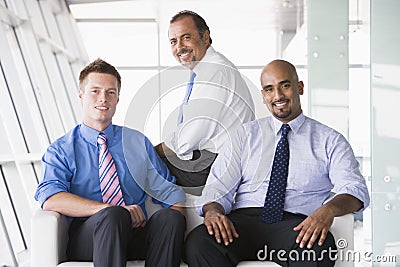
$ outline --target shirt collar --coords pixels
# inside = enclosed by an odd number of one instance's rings
[[[80,127],[80,132],[82,136],[87,142],[96,146],[97,146],[97,138],[100,133],[100,132],[82,123]],[[107,137],[107,144],[112,144],[114,137],[113,124],[111,124],[103,131],[102,131]]]
[[[208,63],[215,63],[213,57],[216,53],[213,47],[211,46],[209,46],[206,51],[205,55],[193,69],[193,70],[196,74],[196,71],[201,71],[202,69],[206,69],[210,67],[210,64]],[[203,66],[204,64],[204,68]]]
[[[304,122],[305,121],[305,117],[303,113],[302,113],[294,119],[287,123],[290,127],[292,132],[295,134],[298,132],[301,126]],[[274,132],[277,136],[283,124],[281,121],[272,116]]]
[[[205,55],[204,56],[200,61],[208,62],[212,61],[209,59],[213,57],[212,56],[216,53],[213,47],[211,46],[209,46],[206,51]]]

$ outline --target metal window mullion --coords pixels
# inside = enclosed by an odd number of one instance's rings
[[[5,178],[6,177],[2,165],[0,165],[0,174],[2,178],[4,184],[8,199],[9,199],[9,203],[11,206],[12,212],[14,216],[15,222],[16,220],[17,227],[19,231],[19,236],[20,236],[23,243],[24,248],[27,249],[27,245],[24,237],[20,222],[19,221],[15,206],[12,198],[10,192],[7,182]],[[13,252],[13,253],[15,257],[15,252]],[[4,229],[7,231],[7,228]],[[11,241],[10,239],[10,243],[11,245]]]
[[[23,140],[23,143],[27,153],[29,153],[29,149],[26,138],[24,134],[20,119],[18,115],[17,108],[16,110],[15,104],[13,100],[12,94],[11,94],[7,79],[7,77],[6,77],[0,60],[0,65],[1,75],[2,75],[7,88],[6,90],[8,94],[12,110],[13,110],[17,124],[19,127],[21,131],[21,136]]]
[[[35,89],[34,91],[34,86],[30,72],[27,65],[26,58],[24,54],[24,51],[22,47],[16,31],[16,29],[14,29],[15,38],[19,49],[21,54],[22,60],[24,64],[24,68],[26,71],[27,76],[29,80],[29,82],[31,86],[32,95],[35,101],[35,106],[38,110],[38,114],[40,119],[41,125],[43,126],[45,134],[47,138],[47,142],[50,142],[50,138],[45,120],[44,119],[42,109],[38,100],[38,99]]]
[[[12,247],[11,240],[6,227],[1,210],[0,208],[0,224],[3,230],[4,235],[6,239],[6,243],[9,250],[10,256],[11,254],[12,261],[14,266],[18,266],[18,265],[17,261],[16,256]]]

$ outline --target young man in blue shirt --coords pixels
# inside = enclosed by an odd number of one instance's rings
[[[95,266],[126,266],[126,260],[145,259],[147,266],[180,266],[185,226],[185,220],[181,203],[185,201],[185,194],[175,183],[175,179],[158,156],[149,140],[141,132],[111,124],[118,103],[121,84],[121,77],[114,67],[101,59],[97,59],[82,70],[79,79],[79,96],[83,109],[83,122],[50,145],[42,158],[43,168],[43,178],[37,189],[35,197],[44,210],[56,211],[69,217],[70,224],[67,254],[69,260],[86,261],[93,261]],[[147,194],[164,207],[148,218],[145,209],[145,202]]]

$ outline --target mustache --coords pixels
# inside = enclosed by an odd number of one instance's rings
[[[285,99],[287,98],[283,99],[282,99],[272,102],[272,104],[275,104],[281,102],[289,102],[289,99]]]
[[[180,56],[181,54],[188,53],[192,51],[191,49],[183,48],[179,50],[177,54],[178,55]]]

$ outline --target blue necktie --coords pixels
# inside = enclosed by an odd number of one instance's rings
[[[281,137],[277,145],[274,158],[272,169],[271,176],[265,200],[263,213],[262,214],[262,220],[267,223],[272,223],[280,221],[283,219],[283,212],[285,197],[288,173],[289,157],[289,146],[287,138],[287,135],[291,127],[287,124],[283,124],[281,128]]]
[[[183,105],[185,105],[188,101],[193,87],[194,81],[195,76],[196,78],[196,73],[192,71],[191,70],[190,80],[187,86],[186,94],[183,100],[181,106],[180,104],[178,119],[178,125],[182,123],[183,121]]]

